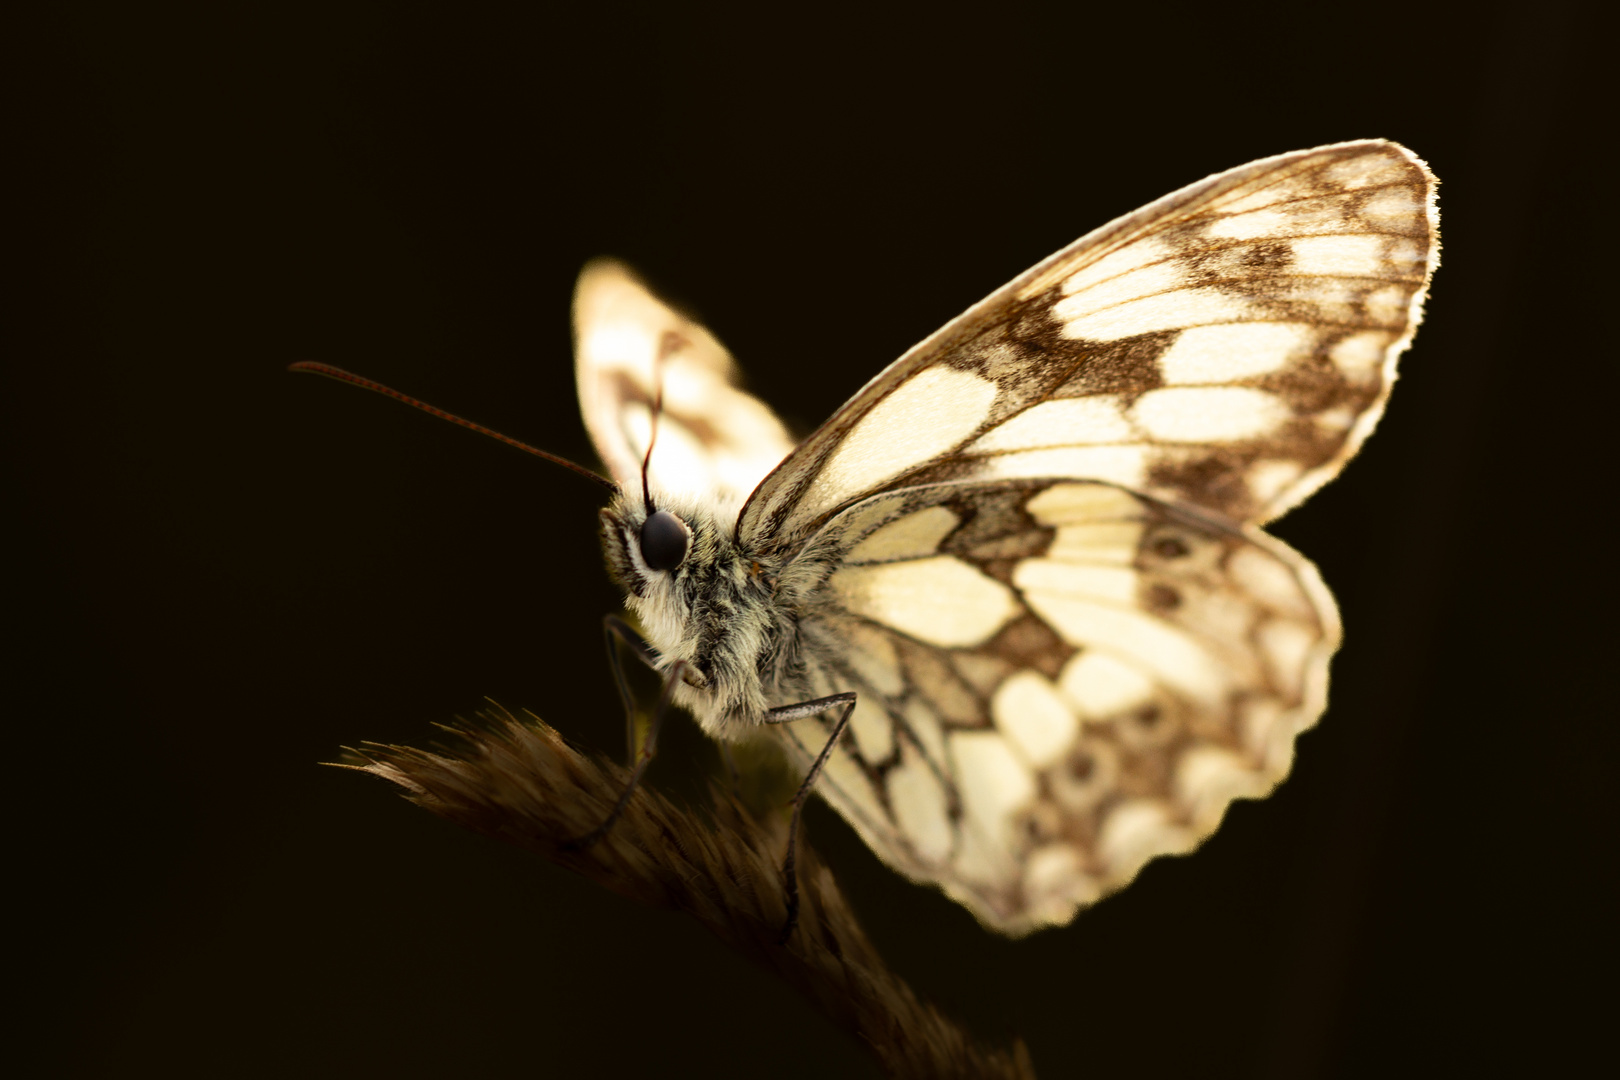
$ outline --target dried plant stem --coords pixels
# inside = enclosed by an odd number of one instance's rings
[[[1003,1077],[1033,1080],[1034,1074],[1022,1042],[1007,1050],[985,1048],[924,1001],[884,964],[861,929],[828,870],[801,841],[799,849],[801,906],[798,929],[785,946],[776,943],[787,909],[779,862],[786,838],[781,822],[762,823],[716,791],[711,816],[697,815],[642,785],[607,836],[583,851],[567,845],[599,824],[625,788],[627,770],[574,751],[555,730],[529,713],[521,719],[496,705],[472,722],[445,729],[462,738],[456,750],[432,752],[410,747],[366,744],[350,765],[403,787],[411,801],[467,828],[524,847],[637,901],[688,912],[725,943],[788,981],[828,1017],[870,1049],[888,1075],[899,1077]]]

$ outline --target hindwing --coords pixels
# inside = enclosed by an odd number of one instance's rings
[[[799,563],[823,576],[805,603],[801,629],[815,694],[854,689],[860,696],[848,731],[817,787],[884,860],[914,879],[938,883],[989,925],[1011,934],[1069,921],[1078,908],[1125,884],[1154,856],[1187,851],[1214,830],[1231,800],[1264,795],[1289,771],[1296,734],[1315,722],[1325,703],[1328,661],[1340,638],[1336,609],[1311,564],[1272,538],[1112,486],[1093,482],[1011,480],[915,487],[870,498],[834,517],[806,547]],[[828,721],[774,728],[803,763],[820,751]]]

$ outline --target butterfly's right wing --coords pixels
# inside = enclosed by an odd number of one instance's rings
[[[1229,525],[1105,483],[1018,480],[934,485],[877,495],[836,516],[782,574],[778,587],[799,596],[808,696],[857,691],[850,727],[816,789],[846,817],[880,857],[915,880],[937,883],[992,928],[1012,934],[1070,921],[1078,908],[1127,883],[1150,858],[1189,850],[1214,830],[1232,799],[1266,795],[1291,767],[1295,735],[1314,723],[1325,705],[1328,661],[1340,638],[1336,608],[1310,562],[1258,530]],[[820,750],[829,718],[772,728],[805,764]]]
[[[1434,177],[1416,156],[1390,141],[1372,140],[1321,147],[1257,161],[1198,182],[1086,235],[1004,286],[918,345],[867,384],[768,477],[743,510],[738,534],[755,549],[792,551],[838,511],[882,490],[949,480],[1064,476],[1105,480],[1241,522],[1264,523],[1299,502],[1341,469],[1382,414],[1400,354],[1411,340],[1438,252]]]
[[[623,265],[603,258],[587,265],[578,280],[574,300],[577,382],[583,416],[595,446],[616,483],[626,491],[639,491],[642,465],[651,432],[654,402],[661,399],[656,444],[648,472],[654,488],[735,509],[794,445],[783,426],[767,406],[736,387],[737,365],[712,334],[656,297]]]

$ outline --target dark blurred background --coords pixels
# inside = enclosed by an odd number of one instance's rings
[[[1605,212],[1593,8],[1555,1],[1441,15],[1439,5],[988,5],[972,12],[567,5],[290,4],[61,6],[15,30],[9,174],[29,191],[11,203],[5,384],[10,570],[5,576],[12,804],[12,986],[27,1002],[19,1076],[867,1075],[863,1051],[682,917],[638,907],[521,852],[454,830],[367,778],[320,766],[362,740],[423,742],[488,696],[539,713],[581,745],[620,755],[623,737],[597,627],[616,603],[595,547],[596,490],[561,471],[378,398],[283,370],[297,358],[340,363],[561,454],[592,460],[575,406],[567,313],[573,277],[589,256],[618,254],[706,320],[742,360],[754,389],[806,431],[903,349],[1020,270],[1099,224],[1201,176],[1269,154],[1370,135],[1407,143],[1441,176],[1445,258],[1386,421],[1345,475],[1275,529],[1319,563],[1348,625],[1330,711],[1271,800],[1240,805],[1197,856],[1154,863],[1134,886],[1061,929],[1015,942],[990,937],[960,907],[887,871],[824,806],[808,822],[883,952],[917,987],[986,1038],[1025,1037],[1042,1076],[1354,1076],[1558,1066],[1593,1045],[1617,890],[1607,811],[1615,761],[1604,590],[1614,543],[1591,491],[1611,423],[1593,251]],[[713,760],[703,736],[680,721],[654,779],[679,788]]]

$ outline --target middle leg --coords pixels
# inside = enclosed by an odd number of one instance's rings
[[[793,800],[788,843],[783,871],[787,896],[787,917],[778,940],[778,944],[786,944],[797,922],[799,898],[796,870],[796,843],[803,805],[847,725],[858,696],[853,692],[844,692],[817,699],[771,709],[764,722],[772,724],[784,723],[807,718],[842,706],[842,710],[824,747],[809,769]]]

